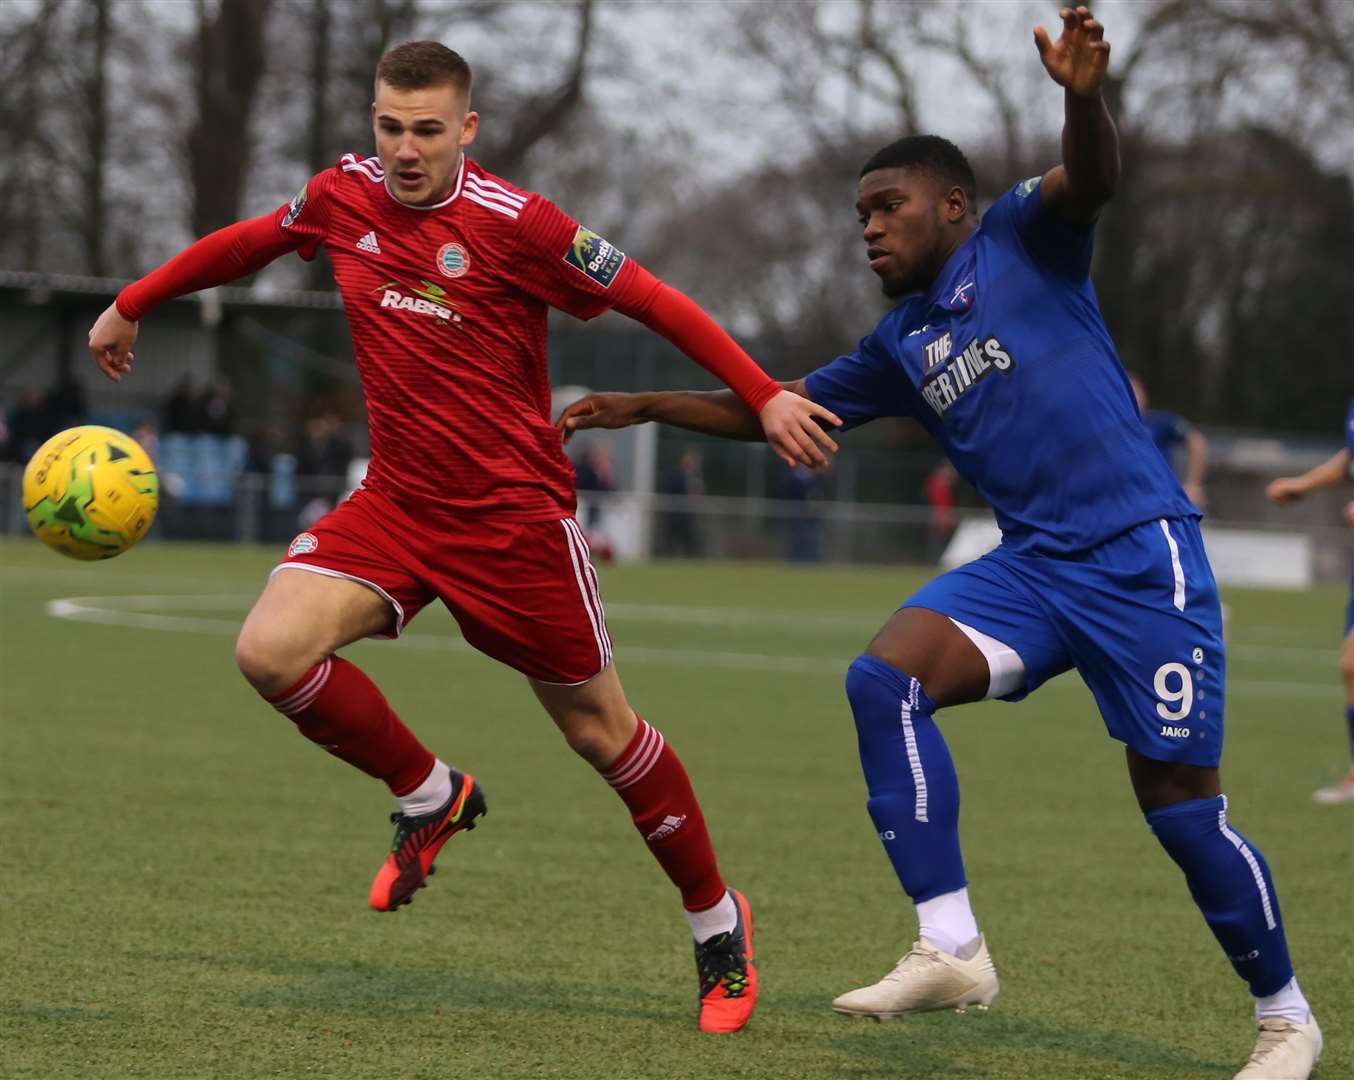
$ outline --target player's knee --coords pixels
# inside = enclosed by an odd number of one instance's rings
[[[596,768],[601,769],[615,761],[625,749],[624,743],[605,721],[601,714],[583,714],[574,716],[559,726],[567,744],[574,752]]]
[[[858,719],[871,705],[882,699],[892,703],[910,697],[913,678],[880,658],[869,654],[862,654],[855,659],[848,668],[845,683],[847,696]]]
[[[235,657],[238,668],[250,684],[261,694],[270,695],[278,693],[295,683],[314,664],[309,654],[297,648],[295,642],[267,628],[247,623],[236,640]]]

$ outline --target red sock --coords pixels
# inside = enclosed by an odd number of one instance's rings
[[[620,757],[602,775],[629,807],[633,821],[655,858],[681,892],[684,906],[688,911],[703,911],[721,901],[727,889],[719,871],[701,809],[681,761],[659,732],[639,717],[636,734]]]
[[[387,784],[394,795],[401,796],[417,788],[430,773],[436,760],[398,717],[375,684],[357,666],[332,654],[282,693],[264,698],[278,710],[290,718],[306,738],[348,763]]]

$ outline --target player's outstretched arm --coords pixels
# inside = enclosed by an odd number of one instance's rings
[[[281,232],[278,228],[273,213],[239,222],[204,237],[151,273],[125,288],[90,329],[88,343],[93,359],[106,376],[117,383],[130,372],[135,355],[131,352],[142,316],[168,300],[229,282],[257,271],[276,258],[301,246],[302,238]]]
[[[1341,449],[1328,460],[1299,476],[1278,478],[1267,485],[1266,494],[1271,500],[1280,504],[1295,501],[1315,490],[1337,486],[1348,478],[1351,461],[1349,449]]]
[[[734,393],[728,390],[712,392],[668,391],[632,394],[620,393],[601,393],[589,395],[571,404],[562,411],[556,422],[566,444],[575,431],[595,428],[614,429],[649,422],[658,422],[720,437],[759,442],[764,436],[763,421]],[[836,452],[837,445],[827,432],[818,427],[816,457],[804,463],[823,466],[827,460],[823,451]],[[792,383],[779,383],[783,393],[807,400],[803,379]]]
[[[1051,78],[1065,89],[1065,117],[1062,139],[1063,162],[1045,175],[1041,187],[1043,201],[1064,217],[1079,224],[1090,224],[1117,188],[1120,171],[1118,135],[1100,89],[1108,68],[1110,44],[1104,40],[1104,29],[1085,6],[1061,9],[1062,33],[1054,42],[1042,26],[1034,28],[1034,39],[1041,61]]]
[[[828,464],[824,451],[835,452],[836,446],[823,428],[840,426],[841,420],[829,410],[802,395],[789,392],[769,377],[704,310],[686,295],[662,282],[635,263],[613,307],[655,331],[730,387],[732,402],[720,397],[726,412],[731,413],[735,402],[746,409],[758,427],[754,435],[744,435],[740,416],[737,432],[714,431],[735,438],[764,437],[778,457],[791,467],[800,464],[815,468]]]

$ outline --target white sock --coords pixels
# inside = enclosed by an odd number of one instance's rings
[[[452,795],[452,785],[449,767],[438,758],[428,777],[414,790],[398,799],[401,812],[408,816],[417,816],[430,813],[445,804]]]
[[[916,904],[920,936],[925,938],[942,951],[969,960],[975,953],[979,932],[970,904],[968,891],[965,887]]]
[[[732,931],[737,926],[737,907],[732,895],[726,890],[722,899],[712,907],[698,912],[686,911],[685,913],[696,942],[704,942],[721,933]]]
[[[1296,1023],[1309,1023],[1312,1019],[1311,1009],[1294,976],[1287,984],[1274,994],[1255,998],[1255,1013],[1257,1021],[1267,1018],[1284,1018]]]

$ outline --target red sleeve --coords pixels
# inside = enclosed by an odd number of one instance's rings
[[[693,299],[656,278],[641,266],[632,262],[633,270],[612,299],[613,309],[641,323],[668,340],[684,353],[729,386],[756,414],[782,389]]]
[[[231,225],[203,238],[146,276],[123,289],[116,299],[118,312],[129,321],[138,321],[154,308],[171,299],[228,282],[255,272],[281,255],[300,247],[301,238],[279,232],[273,213]]]
[[[233,224],[204,237],[172,259],[122,291],[115,300],[121,316],[135,322],[156,307],[172,299],[253,274],[281,255],[297,250],[305,260],[313,259],[324,236],[328,216],[324,198],[333,182],[330,172],[314,176],[290,201],[269,214]]]
[[[518,287],[554,307],[580,319],[587,320],[602,314],[613,305],[616,288],[629,276],[631,261],[611,243],[580,224],[543,196],[532,195],[520,214],[517,224],[510,275]]]
[[[756,413],[782,389],[696,303],[680,292],[665,285],[604,238],[579,224],[547,199],[534,194],[522,212],[518,225],[514,278],[519,287],[559,309],[582,319],[590,319],[612,308],[642,323],[674,344],[680,350],[730,387]]]

